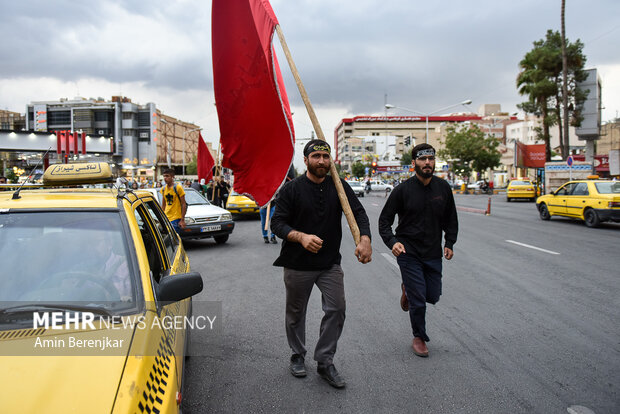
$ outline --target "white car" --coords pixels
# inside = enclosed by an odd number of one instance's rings
[[[229,211],[213,205],[207,200],[196,190],[189,188],[184,188],[187,206],[187,210],[185,218],[186,227],[179,232],[182,239],[199,239],[212,237],[217,244],[225,243],[228,239],[234,228],[235,224]],[[161,205],[161,194],[160,189],[151,188],[144,190],[153,194]]]
[[[393,188],[393,186],[389,184],[376,180],[371,180],[371,191],[373,191],[390,192]]]
[[[364,197],[365,193],[363,184],[357,181],[347,181],[347,182],[354,192],[358,197]]]

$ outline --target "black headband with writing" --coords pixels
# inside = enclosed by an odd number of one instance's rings
[[[313,152],[318,151],[324,151],[328,153],[330,153],[331,150],[329,144],[328,144],[324,142],[322,143],[315,143],[311,145],[306,146],[304,150],[304,156],[307,157]]]
[[[425,149],[419,150],[416,154],[416,159],[426,156],[430,156],[434,157],[435,155],[435,150],[431,148],[427,148],[429,149]]]

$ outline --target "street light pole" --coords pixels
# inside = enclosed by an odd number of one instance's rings
[[[184,131],[183,134],[182,139],[183,137],[182,147],[183,151],[182,170],[182,175],[185,176],[185,139],[187,134],[192,132],[201,130],[204,128],[196,128],[188,131]]]
[[[468,105],[472,103],[472,101],[468,99],[459,103],[448,106],[429,113],[426,113],[409,109],[407,108],[392,105],[386,103],[385,106],[386,111],[389,109],[398,109],[413,113],[420,115],[425,116],[426,124],[426,130],[425,143],[428,143],[429,133],[429,125],[428,127],[429,120],[429,116],[453,107],[463,105]]]

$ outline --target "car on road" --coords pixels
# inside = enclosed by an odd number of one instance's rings
[[[354,192],[358,197],[364,197],[365,193],[365,188],[363,184],[361,182],[357,181],[346,181]]]
[[[199,192],[190,188],[184,188],[187,207],[185,218],[186,228],[181,230],[180,235],[183,240],[192,239],[196,239],[213,238],[217,244],[222,244],[226,242],[233,231],[235,225],[230,212],[212,204]],[[156,196],[161,204],[162,195],[159,189],[154,188],[145,190]]]
[[[593,179],[577,180],[566,183],[552,193],[538,197],[537,206],[541,220],[549,220],[554,216],[562,216],[582,219],[587,227],[597,227],[602,222],[609,221],[620,222],[620,182],[607,180]]]
[[[238,215],[254,215],[258,214],[260,209],[256,202],[247,197],[236,192],[232,191],[229,196],[227,201],[226,208],[230,213]]]
[[[376,191],[389,192],[393,190],[393,186],[390,184],[377,180],[371,180],[371,191]],[[366,185],[366,183],[363,184]]]
[[[527,199],[531,201],[536,201],[536,189],[532,182],[528,179],[514,179],[509,182],[506,191],[506,199],[508,203],[514,199]]]
[[[165,321],[190,318],[192,314],[192,296],[200,292],[203,286],[201,275],[192,271],[181,240],[152,195],[127,189],[105,188],[76,188],[81,185],[112,181],[110,166],[104,163],[53,164],[44,172],[44,189],[0,192],[0,254],[3,262],[0,274],[0,365],[3,373],[0,377],[0,413],[29,412],[63,413],[68,412],[179,412],[183,385],[183,376],[189,329],[186,325],[172,325]]]

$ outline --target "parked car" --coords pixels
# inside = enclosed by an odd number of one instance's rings
[[[616,181],[593,179],[571,181],[563,185],[554,192],[538,197],[537,206],[541,220],[549,220],[554,216],[562,216],[582,219],[587,227],[597,227],[601,222],[608,221],[620,222],[620,182]]]
[[[184,188],[187,206],[187,210],[185,220],[186,225],[185,229],[181,229],[180,235],[184,240],[189,239],[194,239],[213,238],[217,244],[222,244],[226,242],[233,231],[235,226],[231,213],[226,210],[212,204],[196,190],[189,188]],[[160,203],[162,195],[159,189],[144,189],[152,194],[156,195]]]
[[[30,412],[60,413],[73,412],[105,413],[118,412],[179,412],[180,408],[189,331],[186,325],[170,326],[170,321],[191,319],[192,307],[191,297],[203,289],[200,273],[190,271],[190,262],[180,239],[152,194],[107,188],[76,188],[84,184],[113,181],[110,166],[104,163],[54,164],[44,173],[44,184],[55,188],[0,192],[0,254],[3,260],[0,276],[0,364],[3,374],[0,378],[0,413]]]
[[[363,184],[358,181],[347,181],[347,182],[351,188],[358,197],[364,197],[365,193],[364,188],[365,188]]]

